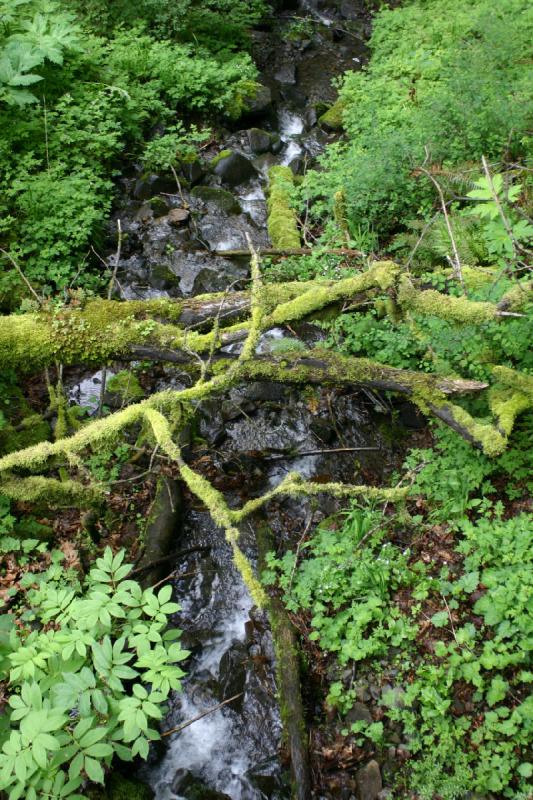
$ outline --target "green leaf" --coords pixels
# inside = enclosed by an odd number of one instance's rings
[[[84,762],[84,768],[87,775],[90,780],[97,783],[104,785],[104,772],[99,762],[94,759],[90,757],[85,757]]]

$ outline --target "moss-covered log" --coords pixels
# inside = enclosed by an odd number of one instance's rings
[[[34,371],[60,362],[66,365],[85,364],[101,365],[114,359],[150,358],[153,353],[167,352],[167,361],[188,361],[191,351],[200,354],[246,337],[250,324],[245,320],[251,309],[250,291],[200,296],[192,300],[163,299],[123,302],[93,300],[82,306],[0,317],[0,362],[3,367],[23,372]],[[494,304],[472,302],[465,298],[456,298],[434,291],[419,291],[394,262],[376,262],[369,269],[354,276],[337,281],[313,281],[305,283],[269,284],[261,289],[262,329],[312,317],[330,306],[348,301],[367,292],[385,292],[397,297],[399,309],[434,315],[454,322],[483,323],[506,314]]]
[[[291,249],[300,247],[300,234],[298,229],[296,212],[292,209],[290,196],[294,183],[294,176],[292,170],[285,166],[274,166],[269,171],[268,222],[268,232],[274,249]]]

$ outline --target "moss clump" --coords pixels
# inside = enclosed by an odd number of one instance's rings
[[[499,382],[526,395],[533,401],[533,376],[525,374],[504,366],[493,366],[492,372]]]
[[[508,437],[511,433],[517,416],[527,410],[532,404],[533,398],[521,392],[517,391],[510,393],[506,386],[493,386],[489,392],[489,406],[497,421],[498,427],[503,434]]]
[[[336,131],[343,129],[343,114],[347,104],[339,98],[328,110],[319,117],[319,122],[321,126],[328,130]]]
[[[145,394],[136,375],[129,370],[124,370],[109,378],[107,385],[107,390],[113,394],[117,394],[125,402],[133,402],[142,399]]]
[[[291,206],[291,194],[294,184],[294,177],[290,167],[276,166],[269,169],[268,231],[273,247],[281,249],[296,249],[300,247],[300,235],[298,229],[296,213]]]

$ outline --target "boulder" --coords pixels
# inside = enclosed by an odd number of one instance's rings
[[[179,227],[188,221],[190,215],[190,211],[185,208],[174,208],[169,211],[169,213],[165,216],[166,217],[155,221],[160,223],[164,218],[171,226]]]
[[[231,186],[237,186],[249,180],[257,175],[257,171],[250,160],[240,153],[232,151],[225,151],[220,157],[211,162],[214,173],[220,177],[223,182]]]
[[[190,186],[193,186],[200,182],[204,176],[204,170],[198,160],[194,160],[194,161],[182,163],[180,170],[181,175],[183,176]]]
[[[257,114],[266,112],[272,107],[272,93],[269,87],[262,84],[258,84],[254,94],[251,95],[245,99],[245,104],[247,112],[251,114]]]
[[[283,783],[281,778],[279,761],[277,757],[273,757],[256,765],[247,772],[246,775],[252,785],[269,798],[276,792],[283,789]]]
[[[345,106],[344,102],[339,99],[324,113],[320,116],[319,121],[322,128],[327,131],[332,132],[341,130],[343,126],[343,114]]]
[[[154,174],[148,174],[140,177],[135,183],[133,194],[136,200],[146,200],[156,195],[164,192],[173,193],[176,191],[176,182],[173,176],[160,175]]]
[[[241,207],[236,197],[228,191],[218,187],[202,186],[197,186],[191,191],[191,196],[200,200],[206,204],[212,210],[217,210],[227,214],[238,214],[242,213]]]
[[[258,155],[267,152],[271,149],[272,141],[272,137],[270,133],[264,130],[257,128],[252,128],[247,131],[249,144],[253,153]]]
[[[245,644],[236,640],[230,648],[225,652],[220,661],[219,670],[220,702],[222,702],[234,696],[244,692],[246,680],[246,665],[248,658],[248,653]],[[232,702],[230,706],[238,712],[242,712],[243,700],[243,695]]]
[[[377,800],[378,796],[383,789],[381,774],[379,765],[375,760],[371,760],[366,766],[357,772],[356,779],[359,796],[359,800]]]

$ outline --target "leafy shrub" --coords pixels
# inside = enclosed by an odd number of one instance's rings
[[[501,504],[488,515],[478,503],[470,507],[483,512],[476,523],[462,518],[455,550],[463,562],[449,567],[424,557],[424,563],[391,542],[395,535],[391,523],[376,513],[354,507],[339,530],[319,529],[300,550],[303,560],[289,552],[279,559],[270,554],[266,580],[279,582],[289,611],[308,610],[312,631],[309,638],[318,640],[321,649],[336,654],[341,666],[358,661],[358,677],[363,677],[365,665],[375,674],[383,664],[393,666],[397,691],[382,694],[384,722],[354,722],[342,732],[362,744],[365,738],[380,745],[388,746],[388,725],[393,723],[408,742],[409,765],[397,777],[398,796],[451,799],[464,797],[467,792],[499,792],[504,797],[527,798],[533,766],[528,760],[533,696],[526,693],[533,676],[529,670],[533,549],[531,541],[532,515],[523,514],[503,521]],[[356,690],[337,680],[331,684],[327,702],[345,715],[356,700]],[[457,712],[460,697],[471,703],[475,713]],[[447,482],[441,471],[438,482],[433,472],[433,486]]]
[[[170,601],[172,589],[168,585],[156,593],[127,578],[132,566],[124,563],[123,550],[114,556],[108,547],[88,576],[83,587],[61,567],[62,553],[53,553],[51,566],[43,573],[28,572],[21,582],[25,597],[17,612],[17,626],[12,615],[0,616],[0,652],[2,668],[10,686],[9,711],[2,717],[0,765],[0,787],[9,793],[9,800],[33,800],[44,795],[52,800],[82,798],[78,791],[88,781],[104,783],[104,767],[109,765],[115,755],[128,762],[137,755],[147,758],[150,742],[161,738],[153,726],[164,714],[164,704],[171,690],[179,690],[183,672],[177,664],[188,656],[176,640],[179,631],[165,631],[169,616],[180,608]]]
[[[532,24],[526,0],[504,0],[496,9],[490,0],[479,0],[466,4],[459,0],[413,0],[394,9],[383,9],[376,17],[371,43],[372,57],[368,70],[345,74],[340,91],[348,140],[330,147],[322,161],[323,170],[306,174],[304,196],[316,198],[316,214],[332,209],[335,192],[344,188],[349,228],[367,224],[384,238],[418,213],[428,211],[434,203],[430,181],[414,169],[426,160],[426,146],[432,163],[449,166],[486,157],[497,158],[510,149],[515,158],[523,151],[522,136],[527,127],[529,70],[523,56],[530,51]]]

